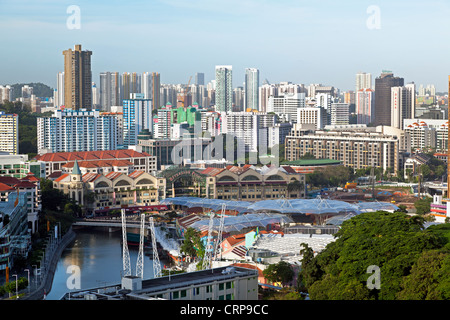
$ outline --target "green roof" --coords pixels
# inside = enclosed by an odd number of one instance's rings
[[[336,165],[341,164],[341,160],[325,159],[297,159],[299,160],[290,161],[286,161],[282,163],[282,165],[303,166],[311,166],[332,165]]]
[[[81,170],[80,172],[79,166],[77,160],[75,160],[73,168],[72,173],[73,174],[81,175]]]

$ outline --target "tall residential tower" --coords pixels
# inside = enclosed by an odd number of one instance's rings
[[[64,90],[65,100],[64,98],[65,107],[76,110],[83,108],[90,109],[92,108],[92,83],[91,60],[92,51],[82,51],[81,45],[75,45],[74,50],[70,49],[63,51],[64,59]]]

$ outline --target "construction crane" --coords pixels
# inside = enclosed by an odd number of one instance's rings
[[[212,232],[214,219],[214,214],[215,213],[211,212],[209,223],[207,240],[205,248],[205,251],[202,264],[202,269],[204,270],[210,268],[211,268],[211,260],[213,252],[212,236]]]
[[[123,264],[123,276],[131,276],[131,269],[130,258],[127,241],[126,219],[125,216],[125,209],[121,209],[122,229],[122,248],[123,246],[122,250],[123,258],[122,256]]]
[[[224,226],[225,211],[226,205],[224,204],[222,204],[221,215],[219,229],[218,231],[217,238],[214,251],[214,261],[217,261],[219,256],[220,247],[219,247],[222,241],[222,237]]]
[[[162,273],[161,272],[161,267],[157,248],[154,223],[153,218],[154,217],[150,217],[149,220],[151,235],[152,241],[153,261],[153,266],[154,276],[155,278],[160,277],[161,277]]]
[[[145,224],[145,214],[141,214],[140,236],[139,249],[137,260],[136,269],[136,276],[141,278],[142,279],[143,279],[144,261],[144,234],[145,228],[144,230]]]

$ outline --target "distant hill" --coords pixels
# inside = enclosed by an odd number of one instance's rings
[[[53,88],[50,87],[42,83],[21,83],[19,84],[14,84],[10,86],[13,88],[13,92],[12,99],[14,100],[19,97],[21,97],[22,91],[21,91],[23,86],[26,85],[33,87],[33,94],[37,96],[38,97],[53,97]]]

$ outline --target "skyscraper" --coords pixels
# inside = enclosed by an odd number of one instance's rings
[[[19,154],[19,133],[18,114],[8,114],[0,110],[0,151],[7,152],[13,155]]]
[[[409,119],[414,118],[414,111],[415,89],[415,84],[407,84],[406,86],[392,87],[391,90],[391,126],[401,129],[403,129],[403,119]]]
[[[57,87],[55,95],[54,106],[57,107],[63,106],[65,104],[64,81],[64,72],[59,72],[57,75]]]
[[[161,108],[160,99],[160,73],[156,72],[152,72],[151,77],[152,75],[152,110],[157,110],[160,106]]]
[[[144,94],[140,93],[135,94],[131,94],[130,99],[123,99],[123,141],[124,147],[132,146],[138,144],[137,137],[142,130],[147,129],[151,132],[153,132],[153,122],[151,105],[152,101],[149,99],[144,99]]]
[[[395,77],[391,71],[383,71],[380,76],[375,79],[375,103],[374,118],[372,122],[376,125],[384,125],[391,126],[391,88],[404,85],[404,78]]]
[[[360,89],[356,94],[356,104],[357,124],[368,124],[373,121],[374,103],[374,91],[371,89]]]
[[[64,59],[64,81],[65,107],[70,108],[75,110],[83,108],[92,109],[92,89],[91,56],[93,51],[82,51],[81,45],[75,45],[74,50],[70,49],[63,51]]]
[[[233,92],[232,83],[232,65],[222,65],[220,66],[216,66],[215,71],[216,88],[215,89],[215,110],[225,112],[232,111]]]
[[[195,76],[195,84],[198,85],[204,85],[204,73],[196,73]]]
[[[130,94],[139,93],[141,93],[141,75],[135,72],[131,73],[125,72],[122,75],[122,81],[121,79],[122,85],[122,96],[121,100],[128,99],[130,99]]]
[[[259,110],[259,70],[255,68],[245,68],[245,83],[244,92],[245,96],[244,101],[244,110],[248,109]]]
[[[100,106],[102,110],[107,111],[111,111],[111,106],[122,106],[121,97],[121,78],[119,72],[101,72],[100,75]]]
[[[160,78],[160,74],[156,72],[144,72],[142,75],[142,88],[141,93],[143,93],[145,99],[152,99],[152,110],[157,110],[160,106],[160,97],[161,93]]]

